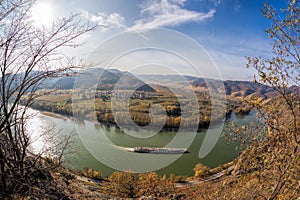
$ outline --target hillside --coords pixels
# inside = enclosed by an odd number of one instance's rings
[[[136,76],[128,72],[122,72],[116,69],[105,70],[101,68],[95,69],[88,69],[79,73],[85,75],[80,77],[77,81],[75,76],[69,76],[63,77],[47,83],[47,88],[58,88],[62,90],[66,90],[73,89],[75,81],[76,79],[76,86],[79,88],[84,85],[85,88],[87,83],[92,87],[98,84],[97,87],[98,90],[113,90],[117,83],[121,80],[122,82],[122,86],[118,86],[118,89],[124,90],[129,89],[140,88],[137,90],[143,90],[149,92],[156,92],[150,85],[156,86],[160,84],[160,87],[165,86],[175,86],[183,88],[192,86],[196,90],[204,91],[207,90],[206,82],[213,82],[217,80],[211,79],[207,79],[190,76],[170,75],[140,75]],[[245,98],[254,94],[265,99],[274,96],[274,90],[267,86],[257,83],[246,81],[235,81],[227,80],[223,81],[225,88],[227,97],[234,97]],[[298,89],[294,85],[293,90]]]
[[[190,76],[170,75],[134,75],[129,72],[112,69],[105,70],[101,68],[97,68],[93,69],[89,69],[77,72],[77,75],[71,76],[66,76],[58,78],[50,78],[44,81],[39,87],[40,90],[46,88],[51,89],[70,90],[74,88],[75,80],[77,88],[86,88],[88,83],[90,87],[97,88],[97,90],[114,90],[117,83],[118,85],[118,90],[133,90],[149,92],[155,92],[155,87],[166,87],[170,86],[183,88],[186,87],[188,88],[192,86],[195,91],[207,91],[206,82],[213,82],[217,80]],[[273,88],[267,86],[262,84],[248,81],[237,81],[227,80],[223,81],[226,92],[227,98],[241,99],[250,98],[255,94],[258,98],[267,99],[276,96],[276,93]],[[17,85],[24,75],[24,73],[17,74],[12,74],[7,77],[10,79],[14,79]],[[288,91],[300,95],[300,88],[294,85],[287,89]],[[37,71],[32,72],[32,76],[38,73],[40,73]]]
[[[128,72],[124,72],[114,69],[105,70],[101,68],[95,68],[93,69],[89,69],[78,72],[76,76],[68,76],[60,78],[50,82],[45,82],[47,83],[43,84],[49,88],[58,88],[64,90],[73,89],[76,80],[76,87],[80,88],[82,87],[86,88],[88,83],[90,87],[95,87],[99,90],[113,90],[117,83],[121,80],[121,86],[117,86],[119,90],[129,90],[139,88],[136,90],[140,91],[155,92],[153,88],[148,85],[140,80],[132,74]]]
[[[226,92],[226,96],[229,98],[242,99],[249,98],[255,95],[260,98],[265,99],[271,98],[277,95],[273,88],[262,84],[250,81],[243,81],[235,80],[237,81],[229,80],[223,81]],[[167,86],[174,86],[187,87],[192,86],[195,91],[207,91],[207,87],[206,82],[213,82],[217,80],[212,79],[202,78],[190,76],[170,75],[138,75],[138,77],[145,82],[151,85],[161,84]],[[294,85],[287,89],[289,91],[296,94],[300,94],[300,88]]]

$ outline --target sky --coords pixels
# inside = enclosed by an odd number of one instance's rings
[[[46,26],[49,22],[57,17],[67,16],[71,13],[79,13],[81,18],[99,26],[96,30],[81,37],[78,41],[85,41],[84,45],[77,49],[65,50],[68,55],[79,56],[89,60],[90,55],[97,52],[97,54],[104,53],[115,55],[122,52],[114,50],[121,48],[129,50],[134,47],[135,39],[128,39],[118,40],[118,36],[127,31],[134,31],[136,37],[140,37],[148,42],[153,39],[157,43],[165,44],[161,47],[170,51],[170,52],[152,51],[136,51],[114,63],[113,67],[123,70],[129,70],[130,66],[142,66],[141,62],[147,60],[148,64],[138,69],[136,73],[161,74],[166,74],[169,70],[158,70],[164,65],[178,73],[198,76],[179,59],[174,59],[170,53],[174,49],[181,55],[185,55],[194,62],[194,59],[201,58],[204,66],[202,54],[204,50],[223,80],[252,80],[255,70],[245,68],[247,61],[245,56],[254,56],[268,57],[272,56],[271,47],[271,42],[264,31],[270,26],[270,22],[264,18],[260,10],[263,6],[265,0],[84,0],[38,0],[32,11],[32,15],[36,22]],[[170,29],[174,31],[175,38],[172,32],[162,30],[162,37],[154,38],[155,33],[148,32],[149,38],[146,31],[137,31],[144,28],[150,29]],[[284,7],[284,0],[268,0],[267,2],[277,9]],[[212,67],[208,65],[200,69],[204,75],[215,77],[209,72]],[[152,58],[158,67],[148,68]],[[192,42],[197,43],[201,48],[194,47]],[[118,45],[111,41],[119,41]],[[108,49],[103,51],[103,45]]]

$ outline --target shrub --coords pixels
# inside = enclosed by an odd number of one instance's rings
[[[89,168],[84,168],[83,175],[89,178],[99,180],[103,180],[102,173],[103,172],[99,171]]]

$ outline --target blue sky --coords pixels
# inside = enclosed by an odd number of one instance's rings
[[[59,0],[39,0],[38,2],[45,2],[54,16],[63,16],[69,13],[81,13],[82,18],[89,20],[93,23],[100,25],[98,29],[92,33],[86,35],[81,39],[87,41],[82,48],[66,52],[72,55],[86,57],[100,44],[109,38],[124,31],[139,28],[168,28],[184,34],[198,42],[207,52],[218,68],[223,78],[223,79],[244,80],[251,80],[255,71],[245,68],[246,61],[245,56],[258,56],[267,57],[271,56],[270,47],[270,41],[264,31],[270,24],[262,15],[260,10],[263,6],[264,0],[84,0],[86,1],[76,0],[61,1]],[[284,7],[284,1],[272,0],[267,1],[275,8],[280,8]]]

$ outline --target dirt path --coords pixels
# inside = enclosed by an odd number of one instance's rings
[[[200,180],[192,180],[185,183],[178,183],[177,182],[176,187],[191,187],[203,182],[215,180],[220,178],[224,175],[227,170],[229,171],[233,170],[233,166],[232,166],[227,169],[223,170],[222,171],[211,175]]]
[[[82,176],[80,176],[73,174],[76,178],[78,180],[91,183],[97,184],[101,186],[103,185],[101,181],[89,178]]]

